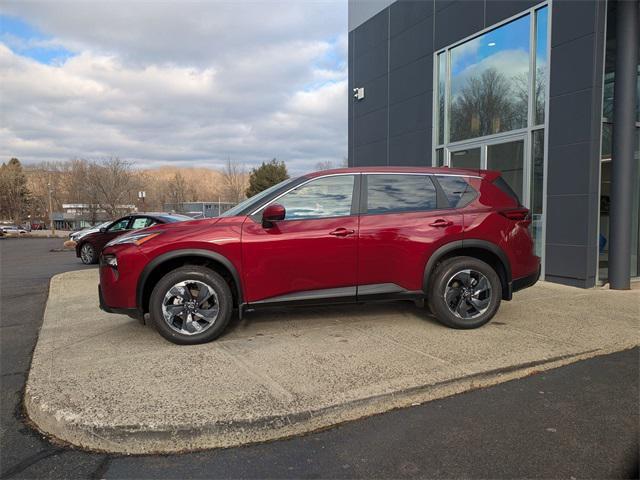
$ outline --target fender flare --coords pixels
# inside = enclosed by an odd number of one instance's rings
[[[159,255],[149,262],[144,268],[137,282],[136,295],[136,304],[137,308],[141,313],[143,310],[143,295],[145,286],[152,272],[162,264],[168,261],[183,257],[201,257],[218,262],[224,266],[231,274],[236,285],[238,296],[238,302],[241,306],[243,302],[243,297],[242,284],[237,270],[231,261],[226,257],[221,254],[209,250],[199,249],[181,249],[172,251]]]
[[[451,251],[463,248],[476,248],[484,250],[496,255],[501,262],[505,270],[507,290],[503,295],[510,299],[511,295],[512,274],[510,262],[505,252],[498,246],[485,240],[475,239],[466,239],[451,242],[439,247],[430,257],[425,267],[423,282],[423,289],[426,293],[430,277],[439,259],[446,254]]]

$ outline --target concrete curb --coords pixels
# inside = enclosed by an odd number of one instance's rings
[[[218,422],[202,425],[176,425],[169,428],[156,429],[151,426],[138,425],[106,426],[98,427],[77,422],[77,416],[71,412],[55,411],[48,408],[46,401],[31,396],[29,388],[25,391],[24,404],[28,417],[43,434],[84,449],[112,453],[133,454],[177,453],[216,448],[225,448],[276,440],[309,433],[393,410],[412,406],[481,388],[485,388],[587,359],[637,347],[637,342],[626,346],[585,352],[471,375],[430,385],[425,385],[312,411],[240,420],[231,422]]]
[[[116,424],[109,418],[100,419],[88,416],[83,404],[75,404],[73,400],[59,401],[67,397],[65,385],[53,372],[53,360],[59,349],[46,350],[48,345],[42,346],[42,332],[34,356],[34,363],[39,362],[35,381],[33,364],[25,387],[24,406],[27,416],[40,431],[57,439],[85,449],[124,454],[174,453],[214,448],[229,447],[275,440],[308,433],[366,417],[505,382],[566,365],[585,359],[624,350],[638,346],[638,337],[597,348],[585,348],[565,354],[545,357],[524,363],[518,363],[471,373],[462,373],[453,378],[425,383],[414,383],[406,388],[396,387],[383,387],[379,394],[350,399],[333,398],[323,406],[290,404],[284,413],[280,412],[265,415],[258,413],[248,405],[244,411],[235,412],[232,419],[198,419],[188,422],[174,421],[170,418],[162,418],[156,423]],[[45,312],[45,320],[51,316],[52,297],[61,293],[64,274],[53,278]],[[60,311],[55,311],[55,321],[59,321]],[[142,402],[150,400],[141,397]]]

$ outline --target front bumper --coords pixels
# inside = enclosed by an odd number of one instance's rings
[[[101,286],[98,284],[99,308],[108,313],[123,314],[136,319],[143,322],[144,317],[142,313],[136,308],[125,308],[111,307],[107,305],[104,299],[102,292]]]

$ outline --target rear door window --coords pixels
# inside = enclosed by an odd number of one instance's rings
[[[367,174],[367,206],[366,213],[371,214],[398,213],[433,210],[437,208],[437,191],[429,175],[383,174]]]
[[[447,203],[446,207],[451,208],[460,208],[467,205],[469,203],[475,198],[476,193],[475,191],[462,176],[441,175],[437,175],[436,179],[443,191],[446,198]]]
[[[138,217],[133,220],[132,226],[129,228],[135,230],[145,228],[153,225],[157,222],[155,220],[149,217]]]

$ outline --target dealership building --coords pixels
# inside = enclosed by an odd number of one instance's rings
[[[542,274],[545,280],[587,288],[610,281],[612,288],[625,288],[640,275],[639,235],[640,171],[640,89],[638,51],[640,40],[639,0],[551,0],[546,2],[518,0],[349,0],[349,109],[348,158],[350,166],[448,166],[498,170],[532,213],[535,247],[542,260]]]

